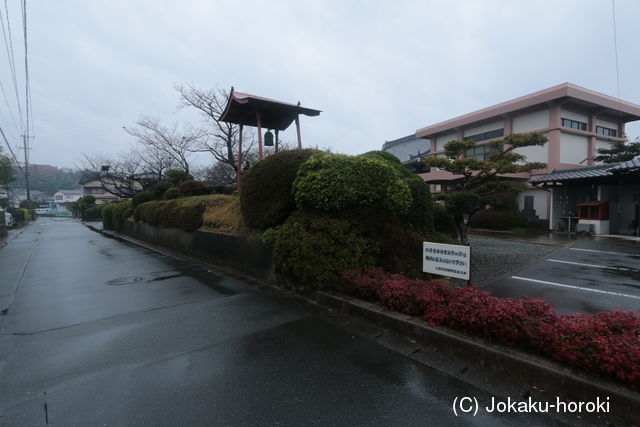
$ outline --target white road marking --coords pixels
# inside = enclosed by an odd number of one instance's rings
[[[581,287],[563,284],[535,279],[531,279],[517,276],[511,276],[512,279],[520,280],[549,285],[567,288],[581,290],[590,292],[606,294],[636,299],[640,299],[640,296],[637,296],[621,293],[606,291],[596,289]]]
[[[619,268],[613,267],[600,265],[592,264],[581,263],[568,261],[551,259],[547,259],[547,261],[559,263],[569,264],[574,265],[590,267],[598,268],[611,269],[617,270]]]
[[[551,259],[548,259],[547,261],[574,265],[598,268],[608,269],[620,271],[629,271],[636,272],[640,271],[636,269],[627,267],[617,267],[607,266],[592,264],[580,263],[568,261]]]
[[[636,256],[640,255],[639,253],[628,253],[609,251],[605,251],[589,249],[575,248],[569,248],[570,250],[579,251],[592,252],[599,253],[603,253],[619,255]]]

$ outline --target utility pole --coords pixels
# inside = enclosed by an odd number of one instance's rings
[[[25,177],[28,206],[29,210],[31,207],[31,199],[29,182],[28,145],[30,121],[29,123],[30,111],[30,94],[29,79],[27,33],[27,21],[26,0],[24,0],[22,4],[24,39],[24,54],[25,76],[25,101],[26,105],[25,109],[26,123],[26,130],[23,136],[24,144],[25,172]]]

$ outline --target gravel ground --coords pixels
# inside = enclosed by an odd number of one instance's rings
[[[559,249],[561,246],[521,242],[507,240],[481,237],[469,237],[472,250],[472,270],[471,277],[473,285],[483,285],[491,282],[507,274],[512,273],[542,258]]]

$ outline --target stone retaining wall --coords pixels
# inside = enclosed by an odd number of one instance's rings
[[[274,279],[274,267],[270,249],[266,247],[260,238],[240,236],[198,230],[194,232],[186,232],[180,229],[155,226],[142,222],[125,221],[118,232],[140,240],[167,248],[188,256],[196,257],[217,266],[234,270],[242,274],[259,280],[270,281]]]

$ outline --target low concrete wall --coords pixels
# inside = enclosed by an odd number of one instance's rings
[[[598,397],[602,400],[610,398],[610,414],[624,421],[621,425],[636,425],[640,415],[640,393],[611,380],[591,376],[579,370],[546,358],[503,346],[441,326],[431,327],[422,319],[395,312],[387,311],[378,305],[336,293],[319,291],[317,295],[317,302],[345,314],[361,317],[382,328],[394,331],[403,336],[411,338],[421,345],[435,347],[445,358],[447,354],[463,358],[486,369],[488,375],[499,375],[517,377],[524,384],[535,386],[540,390],[548,390],[552,400],[558,395],[566,400],[588,402],[595,402]],[[539,400],[550,397],[539,396]]]
[[[202,231],[188,232],[178,229],[153,226],[143,222],[126,221],[119,232],[143,241],[170,249],[188,256],[196,257],[215,265],[234,270],[240,273],[260,280],[271,281],[274,277],[274,267],[270,249],[266,247],[260,238],[239,236],[221,233]]]

